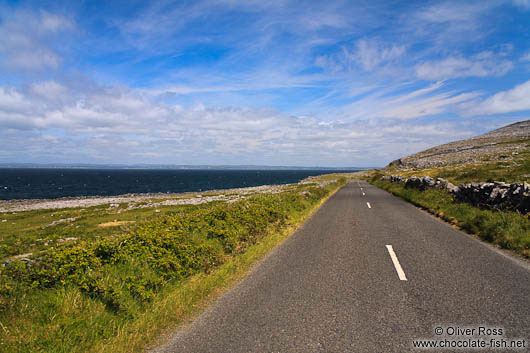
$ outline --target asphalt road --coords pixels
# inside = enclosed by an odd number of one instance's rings
[[[492,343],[491,339],[508,341],[515,338],[526,339],[526,349],[518,350],[530,352],[530,266],[501,253],[389,194],[362,181],[353,181],[334,195],[292,236],[257,265],[245,279],[219,299],[190,325],[177,331],[168,344],[152,352],[402,352],[421,351],[413,348],[413,341],[420,338],[440,340],[483,340]],[[502,335],[479,336],[479,327],[502,328]],[[475,328],[471,335],[453,335],[451,327]],[[443,328],[443,335],[437,336],[434,331],[437,326]],[[475,351],[508,351],[500,349]]]

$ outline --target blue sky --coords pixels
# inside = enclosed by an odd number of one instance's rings
[[[247,164],[313,166],[382,166],[394,159],[442,143],[473,136],[516,121],[530,119],[530,0],[482,1],[270,1],[108,1],[0,2],[0,162],[93,163]]]

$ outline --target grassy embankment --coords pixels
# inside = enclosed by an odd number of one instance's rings
[[[174,206],[160,209],[160,213],[154,214],[153,209],[124,211],[119,214],[108,214],[107,206],[99,206],[83,210],[29,211],[6,215],[11,226],[11,233],[3,233],[0,239],[4,255],[12,255],[16,246],[35,252],[30,263],[15,261],[0,269],[0,351],[13,352],[47,351],[52,352],[137,352],[153,342],[164,330],[188,319],[201,308],[244,275],[253,263],[289,235],[328,197],[346,181],[342,179],[323,188],[316,185],[294,185],[277,194],[256,194],[234,203],[216,202],[192,206]],[[75,222],[57,225],[53,231],[41,225],[49,223],[51,217],[79,217]],[[114,219],[136,221],[112,230],[95,226]],[[75,212],[97,215],[96,220],[85,219]],[[25,228],[31,240],[24,239],[17,230]],[[56,241],[76,236],[76,242]]]
[[[515,212],[507,212],[472,206],[468,204],[454,202],[454,197],[447,192],[439,190],[429,190],[423,191],[405,188],[403,184],[384,182],[379,179],[383,174],[375,173],[372,178],[367,178],[371,183],[405,200],[423,208],[458,227],[468,233],[476,236],[501,248],[512,250],[530,259],[530,222],[529,215],[522,215]],[[463,183],[487,181],[521,182],[530,180],[530,151],[527,149],[516,155],[510,156],[505,160],[486,156],[479,163],[452,165],[426,169],[401,171],[394,168],[385,168],[380,171],[386,175],[401,175],[408,178],[413,175],[422,176],[440,177],[448,180],[456,185]]]

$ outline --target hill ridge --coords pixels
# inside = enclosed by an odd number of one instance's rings
[[[454,164],[467,163],[471,163],[490,158],[504,159],[515,153],[522,148],[527,148],[520,143],[530,140],[530,120],[526,120],[519,122],[513,123],[478,136],[451,142],[430,148],[420,152],[392,161],[387,167],[410,168],[428,168]]]

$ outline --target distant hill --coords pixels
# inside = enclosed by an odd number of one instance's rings
[[[431,168],[466,163],[474,163],[483,161],[500,160],[507,159],[514,155],[518,154],[522,151],[528,151],[527,145],[530,141],[530,120],[520,122],[511,124],[476,137],[440,145],[406,157],[395,160],[388,165],[389,168],[405,169],[416,168]]]

